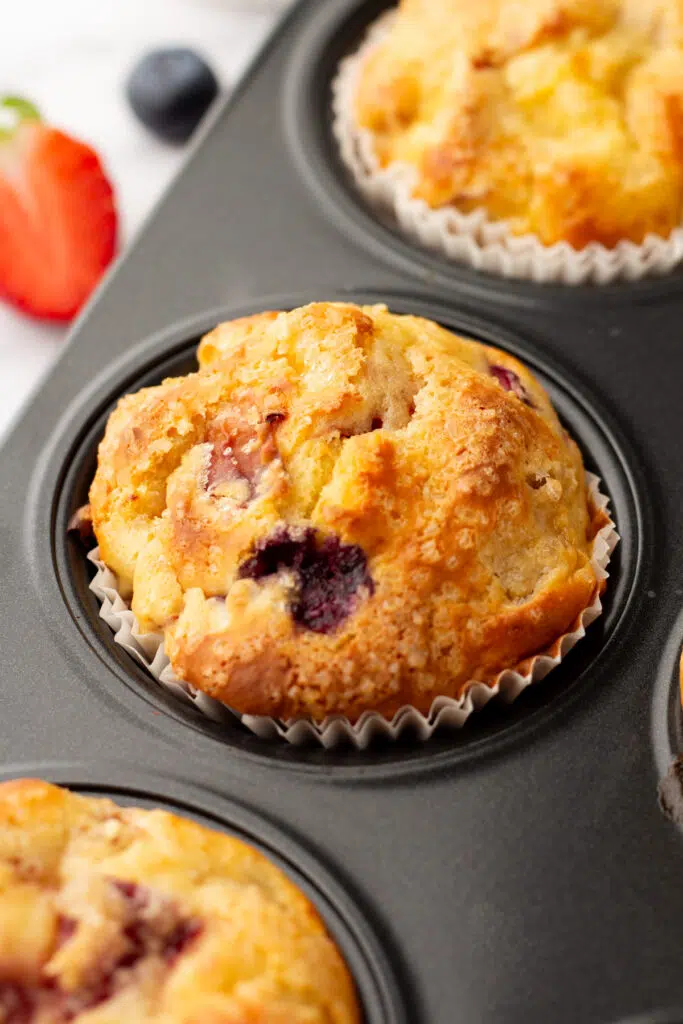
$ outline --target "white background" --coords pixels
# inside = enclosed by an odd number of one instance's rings
[[[46,120],[92,144],[101,155],[116,188],[121,219],[121,245],[126,244],[183,160],[183,149],[157,142],[135,120],[124,100],[122,84],[134,61],[148,49],[167,44],[187,44],[204,53],[226,90],[232,86],[270,29],[285,0],[0,0],[0,94],[17,93],[35,101]],[[37,323],[0,303],[0,443],[13,419],[59,351],[67,332],[66,328]]]

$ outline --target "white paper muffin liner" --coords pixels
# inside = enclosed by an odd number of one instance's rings
[[[579,617],[573,630],[558,638],[547,651],[527,660],[524,664],[526,671],[506,670],[500,673],[493,686],[472,680],[461,698],[436,697],[427,716],[411,706],[403,706],[389,721],[377,712],[366,711],[354,725],[342,716],[330,716],[320,724],[305,719],[279,720],[265,716],[241,715],[176,677],[164,649],[163,635],[159,633],[141,633],[134,614],[118,592],[116,575],[99,559],[99,549],[95,548],[87,555],[98,571],[89,586],[101,603],[100,616],[114,632],[116,642],[140,662],[157,682],[181,700],[192,704],[210,718],[219,722],[239,721],[261,738],[280,739],[295,745],[316,743],[328,749],[347,742],[362,750],[379,737],[395,740],[408,730],[421,741],[427,740],[438,727],[461,728],[472,712],[481,708],[497,694],[510,703],[529,685],[543,679],[584,635],[587,627],[601,614],[602,606],[599,593]],[[590,503],[597,516],[602,513],[606,521],[594,537],[591,561],[598,581],[608,579],[607,565],[619,538],[608,510],[608,499],[601,493],[599,477],[586,473]]]
[[[341,62],[339,71],[332,84],[332,128],[342,158],[360,192],[374,208],[387,211],[406,234],[427,248],[479,270],[509,278],[523,278],[539,283],[561,283],[571,285],[587,283],[606,284],[620,279],[633,281],[649,275],[660,275],[668,272],[683,259],[683,224],[666,237],[649,234],[641,245],[624,239],[611,249],[593,242],[580,251],[565,242],[545,246],[534,234],[514,235],[506,221],[492,221],[483,207],[466,214],[452,206],[434,209],[412,195],[417,173],[414,167],[396,162],[382,169],[375,154],[372,134],[357,125],[353,103],[363,62],[386,34],[395,14],[389,11],[372,25],[359,49]]]

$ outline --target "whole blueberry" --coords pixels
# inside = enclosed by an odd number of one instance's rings
[[[290,570],[297,579],[297,592],[292,601],[290,611],[295,622],[300,626],[319,633],[331,633],[354,611],[360,591],[368,596],[374,594],[375,584],[368,570],[366,555],[360,546],[342,543],[338,537],[332,535],[322,538],[312,527],[292,529],[284,524],[259,542],[252,556],[242,563],[238,572],[239,578],[257,581],[275,574],[282,569]]]
[[[191,49],[178,47],[154,50],[143,56],[133,69],[126,84],[126,94],[133,110],[143,124],[155,134],[167,141],[174,142],[183,142],[188,139],[219,92],[218,82],[213,72],[204,59]]]

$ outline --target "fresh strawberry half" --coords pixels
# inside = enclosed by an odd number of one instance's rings
[[[0,296],[33,316],[46,319],[69,320],[75,315],[88,297],[116,253],[117,219],[113,189],[94,150],[60,131],[43,124],[36,109],[27,101],[14,97],[0,98]]]

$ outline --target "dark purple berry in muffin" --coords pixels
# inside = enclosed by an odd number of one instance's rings
[[[124,941],[123,950],[114,961],[100,965],[100,970],[89,979],[89,983],[80,989],[72,992],[63,992],[46,985],[43,990],[50,1004],[55,1006],[58,1020],[67,1021],[105,1002],[126,985],[131,970],[142,960],[148,957],[160,958],[170,967],[201,933],[202,927],[198,921],[182,917],[180,911],[171,900],[153,894],[146,887],[126,880],[112,879],[111,884],[121,898],[123,915],[121,934]]]
[[[374,585],[367,568],[367,561],[364,551],[357,545],[345,545],[336,537],[332,536],[325,539],[312,558],[304,559],[299,570],[300,588],[298,599],[292,608],[293,618],[301,625],[316,632],[327,633],[332,631],[351,614],[356,604],[356,593],[363,587],[370,595],[374,590]]]
[[[44,976],[37,980],[0,981],[0,1020],[5,1024],[32,1024],[39,1019],[65,1024],[106,1002],[130,982],[132,969],[143,959],[152,957],[162,960],[169,970],[202,932],[200,921],[183,917],[174,903],[133,882],[112,879],[111,884],[121,898],[123,915],[120,932],[124,950],[108,961],[104,960],[96,965],[85,983],[77,989],[65,991],[51,978]],[[77,932],[79,922],[60,914],[57,923],[55,949],[59,949]]]
[[[126,94],[132,109],[143,124],[156,135],[169,142],[182,143],[189,138],[218,94],[219,88],[215,75],[204,59],[190,48],[155,49],[143,57],[134,68],[126,84]]]
[[[112,879],[112,885],[125,900],[128,906],[137,910],[143,909],[148,904],[148,897],[143,887],[134,882],[117,879]]]
[[[117,967],[129,966],[142,957],[154,953],[161,956],[166,960],[174,960],[201,931],[201,926],[197,921],[181,917],[180,912],[171,901],[155,896],[145,887],[133,882],[114,879],[112,883],[124,901],[126,923],[123,931],[129,943],[129,949],[124,959],[118,962]]]
[[[534,404],[527,390],[522,383],[518,375],[513,371],[499,365],[490,365],[489,368],[490,373],[498,382],[504,390],[513,393],[529,406],[533,408]]]
[[[297,593],[291,605],[292,618],[302,627],[321,633],[330,633],[351,614],[357,603],[359,591],[364,590],[369,594],[374,593],[374,584],[368,570],[366,554],[359,545],[346,545],[333,535],[320,540],[314,529],[281,527],[258,545],[254,555],[243,563],[239,571],[239,577],[257,580],[276,574],[279,570],[290,570],[295,574],[297,581]]]
[[[77,930],[78,924],[74,919],[60,914],[57,921],[56,944],[56,948],[59,948],[67,942],[74,935]]]
[[[77,534],[79,540],[86,548],[95,546],[95,540],[90,505],[87,504],[77,509],[71,516],[67,525],[67,533]]]
[[[667,774],[661,780],[659,786],[659,804],[661,809],[668,818],[678,824],[683,824],[683,755],[679,755],[670,764]]]
[[[198,938],[202,931],[202,925],[197,921],[188,920],[180,922],[170,934],[165,938],[163,953],[164,958],[171,967],[178,958],[189,948],[196,938]]]
[[[32,1024],[35,1018],[35,1005],[34,1001],[26,988],[20,985],[9,982],[0,983],[0,1018],[4,1024]]]
[[[294,569],[297,573],[304,557],[313,557],[315,546],[315,530],[308,528],[289,528],[284,526],[277,529],[268,537],[257,544],[254,555],[242,563],[238,573],[239,577],[257,580],[276,574],[280,569]]]

